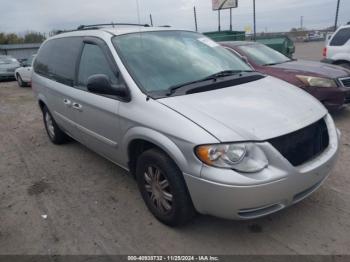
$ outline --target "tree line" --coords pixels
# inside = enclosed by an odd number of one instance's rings
[[[46,38],[44,34],[37,32],[27,32],[25,35],[21,36],[15,33],[4,33],[0,32],[0,44],[14,44],[33,43],[42,43]]]

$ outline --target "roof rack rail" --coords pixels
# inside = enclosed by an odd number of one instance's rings
[[[111,27],[118,26],[135,26],[150,27],[150,25],[148,24],[144,24],[126,23],[108,23],[104,24],[100,24],[86,25],[81,25],[76,29],[79,30],[96,29],[98,29],[105,26],[113,26]]]

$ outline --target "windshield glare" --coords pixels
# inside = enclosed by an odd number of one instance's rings
[[[213,41],[198,33],[182,31],[158,31],[156,32],[143,32],[117,36],[113,38],[113,42],[118,52],[129,72],[139,85],[143,89],[147,92],[163,92],[174,86],[202,79],[216,73],[226,70],[251,71],[252,69],[239,58]]]
[[[287,62],[292,60],[280,53],[264,45],[260,44],[253,44],[251,45],[243,45],[238,47],[247,57],[255,63],[259,65],[278,64]]]

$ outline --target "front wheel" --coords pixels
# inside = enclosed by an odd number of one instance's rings
[[[184,180],[181,172],[174,162],[164,153],[156,149],[151,149],[141,154],[137,162],[136,175],[138,186],[144,201],[151,212],[158,220],[167,225],[174,226],[183,225],[192,219],[195,214],[194,208]]]
[[[26,85],[26,84],[23,80],[19,74],[17,74],[17,80],[19,87],[25,87]]]

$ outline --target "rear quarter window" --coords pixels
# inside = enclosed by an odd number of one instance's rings
[[[340,30],[339,30],[333,38],[330,43],[330,46],[341,46],[348,42],[348,41],[350,38],[350,28],[344,28]]]
[[[75,70],[77,61],[82,45],[82,39],[79,37],[64,37],[66,38],[61,38],[50,40],[43,45],[40,50],[35,60],[34,66],[34,70],[36,73],[53,80],[66,85],[73,86],[74,84]]]

